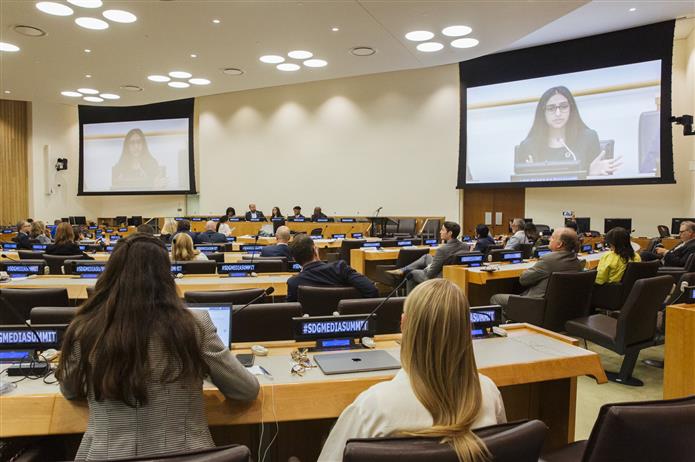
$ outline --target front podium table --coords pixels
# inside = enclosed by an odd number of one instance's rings
[[[664,384],[663,389],[664,399],[678,398],[695,395],[695,304],[680,304],[666,307],[666,325],[664,359]]]

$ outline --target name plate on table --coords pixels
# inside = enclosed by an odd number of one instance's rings
[[[318,240],[323,239],[323,236],[321,235],[310,235],[309,237],[313,240]]]
[[[115,246],[116,245],[108,245],[107,247],[106,245],[105,251],[109,253],[110,253],[114,250]]]
[[[28,327],[21,325],[5,325],[0,327],[0,350],[4,350],[24,348],[28,349],[33,348],[41,349],[56,348],[60,348],[61,341],[67,325],[36,326],[33,333]]]
[[[120,228],[119,227],[118,232],[124,233],[128,231],[128,228],[126,227],[122,228]]]
[[[270,221],[275,222],[282,222],[286,220],[282,217],[274,217],[270,219],[272,220]]]
[[[199,217],[195,217],[191,218],[191,221],[194,222],[199,222],[203,221],[203,218]]]
[[[239,249],[243,252],[250,253],[260,253],[262,250],[264,246],[258,245],[241,245]]]
[[[32,244],[32,250],[37,251],[42,251],[46,249],[47,245],[48,244]]]
[[[477,267],[481,266],[484,260],[484,255],[481,253],[475,254],[463,255],[457,256],[457,263],[460,265],[470,267]]]
[[[98,226],[88,226],[88,229],[91,230],[97,230],[98,228]]]
[[[183,265],[171,265],[170,269],[171,273],[175,275],[178,274],[183,273]]]
[[[373,336],[376,328],[376,322],[374,314],[368,319],[369,314],[359,314],[357,315],[325,316],[313,317],[296,317],[292,319],[294,336],[294,340],[313,340],[329,338],[357,338],[365,336]]]
[[[105,231],[108,235],[108,233],[112,233],[115,231],[111,228],[106,228]]]
[[[79,264],[75,266],[74,272],[82,278],[97,278],[105,269],[105,264]]]
[[[425,239],[424,241],[424,245],[433,246],[437,246],[438,244],[438,240],[436,239]]]
[[[330,220],[327,218],[318,218],[314,221],[317,222],[327,222]]]
[[[122,237],[119,235],[116,234],[109,236],[109,240],[112,241],[116,241],[120,239]]]
[[[14,230],[10,229],[3,229],[3,234],[11,234],[15,232]]]
[[[302,270],[302,266],[298,263],[295,262],[291,264],[288,269],[291,272],[299,272]]]
[[[522,252],[512,252],[508,253],[504,253],[502,256],[503,261],[511,263],[521,263],[523,260]]]
[[[397,246],[400,247],[413,246],[413,244],[411,240],[403,240],[401,241],[397,241]]]
[[[491,335],[491,330],[493,326],[500,326],[502,319],[501,305],[491,305],[487,306],[470,307],[470,318],[472,333],[473,337],[483,337]]]
[[[381,247],[381,243],[379,242],[367,242],[362,245],[362,248],[379,248]]]
[[[220,252],[220,247],[215,245],[198,245],[194,248],[205,254]]]
[[[356,221],[355,218],[341,218],[340,221],[342,223],[354,223]]]
[[[363,238],[363,233],[352,233],[351,236],[354,239],[359,239]]]
[[[344,239],[346,238],[346,234],[332,234],[332,238],[335,239]]]
[[[234,222],[240,222],[241,220],[241,218],[237,217],[232,217],[227,221]]]
[[[175,221],[181,221],[185,219],[184,217],[175,217],[175,219],[174,217]]]
[[[236,237],[234,236],[228,236],[227,238],[226,236],[226,241],[229,242],[234,242],[236,241]]]
[[[251,218],[247,221],[253,222],[257,222],[264,221],[266,220],[262,220],[259,218]]]
[[[3,250],[16,250],[19,244],[15,243],[5,242],[7,243],[3,243],[2,246]]]
[[[219,274],[227,274],[231,277],[244,277],[249,275],[249,273],[256,271],[256,263],[219,263],[217,266],[217,270]]]
[[[5,264],[3,271],[7,272],[11,277],[25,277],[31,275],[43,274],[41,265],[27,264],[16,263],[18,264]]]
[[[593,253],[593,245],[591,244],[583,244],[581,247],[581,252],[584,253]]]
[[[302,222],[306,221],[306,219],[302,217],[303,218],[297,218],[291,217],[293,218],[289,218],[288,221],[295,222]]]

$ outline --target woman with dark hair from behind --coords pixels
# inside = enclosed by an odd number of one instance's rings
[[[531,222],[526,222],[524,228],[525,233],[528,240],[530,244],[535,244],[537,240],[538,240],[540,235],[535,225]]]
[[[65,334],[60,362],[56,373],[63,395],[68,399],[86,398],[89,405],[89,421],[75,460],[104,460],[114,458],[130,458],[214,447],[205,414],[202,387],[204,378],[208,373],[212,381],[227,398],[248,401],[256,398],[259,388],[258,380],[244,368],[221,341],[207,312],[190,312],[177,295],[175,283],[170,274],[170,261],[164,244],[153,236],[137,233],[118,242],[103,272],[96,283],[95,292],[80,309]]]
[[[223,234],[227,237],[231,236],[232,234],[233,229],[229,225],[229,217],[226,215],[224,215],[219,218],[217,225],[217,232]]]
[[[597,133],[586,125],[581,117],[575,100],[569,89],[563,86],[557,86],[549,89],[542,95],[537,105],[533,124],[525,140],[519,145],[515,164],[536,163],[578,162],[577,170],[586,170],[588,175],[593,176],[612,175],[622,164],[620,157],[613,159],[605,159],[605,151],[601,151],[599,140]]]
[[[617,227],[612,229],[605,235],[605,242],[611,251],[604,254],[599,261],[597,271],[596,284],[601,285],[608,283],[616,283],[621,281],[625,271],[629,262],[641,262],[640,255],[633,250],[629,233],[625,228]]]
[[[83,258],[92,259],[92,258],[83,253],[77,241],[73,226],[66,222],[62,222],[57,226],[54,243],[46,246],[45,253],[51,255],[82,255]]]

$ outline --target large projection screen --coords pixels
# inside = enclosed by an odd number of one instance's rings
[[[674,183],[670,121],[671,95],[671,63],[673,21],[619,32],[493,55],[461,63],[461,136],[458,187],[520,187]]]

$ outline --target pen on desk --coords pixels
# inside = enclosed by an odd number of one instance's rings
[[[264,367],[259,365],[260,366],[258,366],[261,371],[266,375],[268,376],[272,376]]]

